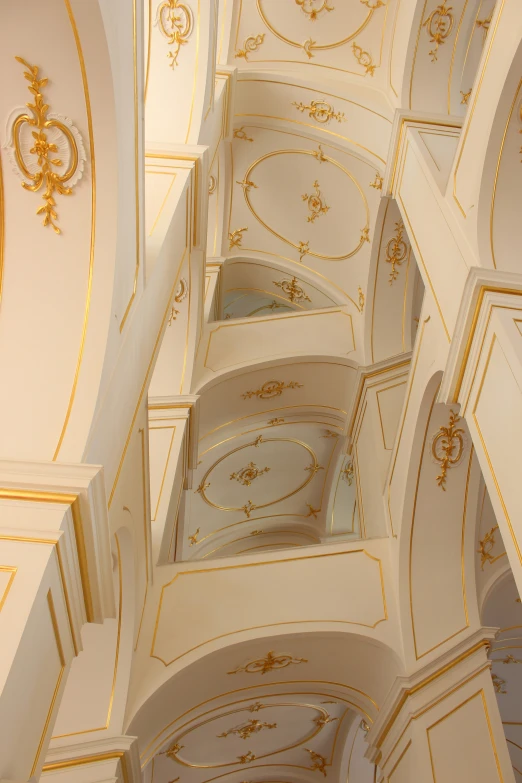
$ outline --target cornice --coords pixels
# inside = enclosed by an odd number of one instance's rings
[[[374,764],[380,756],[382,746],[392,730],[394,734],[400,733],[409,719],[418,709],[418,705],[412,709],[408,703],[412,698],[431,685],[436,686],[424,692],[423,707],[449,693],[455,686],[463,683],[474,669],[478,671],[486,662],[487,652],[498,628],[480,628],[450,650],[409,676],[397,676],[378,715],[371,727],[368,737],[369,748],[366,755]],[[463,663],[457,675],[454,669]],[[473,656],[478,656],[477,660],[473,661]]]
[[[522,274],[475,267],[471,267],[464,288],[447,362],[439,394],[439,401],[449,404],[462,402],[471,373],[471,369],[479,359],[482,337],[486,329],[491,309],[498,304],[520,306],[520,296],[522,296]]]

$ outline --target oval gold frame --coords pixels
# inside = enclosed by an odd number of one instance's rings
[[[334,49],[344,45],[355,38],[361,32],[362,32],[369,23],[374,13],[381,5],[374,7],[366,6],[370,9],[368,15],[363,23],[351,34],[347,37],[339,41],[328,44],[319,45],[314,43],[313,50],[317,51]],[[256,0],[257,10],[267,28],[280,40],[289,45],[300,49],[304,49],[304,44],[290,39],[278,32],[268,20],[261,6],[262,0]]]
[[[243,712],[251,713],[250,706],[246,706],[241,708],[225,712],[198,723],[194,726],[185,730],[174,738],[172,744],[178,744],[185,737],[202,726],[215,721],[221,718]],[[325,725],[329,725],[329,722],[322,725],[315,724],[311,733],[300,741],[280,749],[256,757],[255,761],[266,758],[291,750],[308,742],[320,733]],[[235,766],[242,766],[241,762],[236,760],[227,763],[215,764],[192,764],[181,759],[177,754],[179,751],[168,756],[187,768],[211,769]],[[313,710],[324,718],[331,717],[327,711],[318,705],[300,703],[298,702],[277,702],[273,704],[262,705],[267,708],[272,707],[298,707]]]
[[[361,230],[361,237],[357,246],[354,250],[340,256],[329,256],[308,250],[305,255],[329,261],[342,261],[354,256],[363,246],[366,240],[363,233],[369,229],[370,214],[367,199],[361,187],[355,177],[343,166],[333,158],[324,155],[324,159],[332,164],[343,172],[353,183],[359,192],[365,210],[366,218],[366,224]],[[244,177],[244,182],[251,181],[251,173],[259,164],[272,157],[285,154],[301,154],[316,157],[316,152],[311,150],[283,149],[274,151],[266,154],[254,161],[247,170]],[[251,212],[258,222],[273,235],[300,252],[300,246],[277,232],[260,218],[250,201],[249,192],[250,188],[246,187],[243,190],[245,200]]]
[[[288,438],[263,438],[259,443],[280,442],[287,442],[294,443],[304,448],[310,455],[313,461],[313,469],[302,485],[293,491],[282,497],[264,504],[254,506],[257,509],[266,508],[276,504],[296,494],[307,486],[316,474],[318,465],[317,457],[312,449],[305,443],[296,439]],[[219,464],[233,454],[244,449],[255,445],[255,440],[236,448],[228,452],[211,465],[201,480],[200,485],[197,491],[208,505],[219,510],[228,511],[244,511],[243,507],[228,507],[213,503],[206,495],[205,491],[207,478],[214,469]]]

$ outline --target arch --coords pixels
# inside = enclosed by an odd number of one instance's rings
[[[300,630],[291,634],[284,628],[279,635],[274,635],[273,630],[266,634],[252,633],[249,640],[225,645],[220,649],[206,654],[155,685],[130,710],[127,732],[139,736],[143,765],[176,736],[177,727],[209,711],[238,700],[248,703],[272,695],[310,692],[324,695],[325,699],[343,699],[348,706],[370,722],[374,719],[395,676],[403,671],[400,659],[387,645],[363,634]],[[264,659],[269,650],[290,655],[295,662],[256,677],[244,672],[230,673],[252,660]],[[172,704],[177,712],[173,717]]]
[[[520,260],[512,248],[520,246],[522,234],[515,207],[522,195],[520,181],[516,178],[517,168],[513,163],[519,159],[521,122],[522,82],[520,75],[522,60],[522,42],[515,53],[501,91],[496,94],[497,102],[491,101],[490,110],[491,128],[480,172],[476,229],[476,241],[481,264],[486,267],[520,273]]]
[[[19,186],[28,177],[16,162],[17,131],[14,122],[21,114],[5,92],[0,107],[3,116],[11,118],[3,150],[3,208],[9,216],[5,231],[0,338],[0,361],[11,382],[2,386],[2,448],[8,458],[80,461],[106,372],[108,357],[120,338],[119,327],[134,286],[137,266],[136,232],[130,232],[127,216],[125,230],[128,239],[123,243],[116,205],[123,190],[130,194],[125,203],[136,199],[138,172],[118,158],[117,149],[138,144],[132,121],[118,127],[115,109],[115,84],[120,75],[114,70],[109,53],[109,28],[105,3],[95,2],[87,9],[69,0],[54,0],[51,13],[40,21],[41,40],[47,42],[44,50],[33,49],[25,65],[14,58],[28,52],[23,32],[26,21],[23,9],[15,5],[5,11],[1,33],[2,71],[13,85],[19,107],[28,100],[24,70],[36,66],[38,78],[49,79],[42,90],[46,111],[54,122],[62,160],[76,161],[72,177],[64,184],[72,186],[69,198],[54,192],[54,216],[45,228],[36,210],[46,204],[42,189],[34,194]],[[121,67],[137,73],[138,55],[133,56],[131,36],[125,45],[111,37],[110,44],[118,49]],[[119,25],[132,25],[132,8],[119,15]],[[132,83],[126,82],[124,93],[134,108]],[[25,160],[34,174],[39,166],[27,151]],[[25,134],[29,125],[23,120],[20,133]],[[53,373],[54,384],[47,383],[50,367]]]
[[[399,602],[404,631],[406,659],[413,668],[423,665],[441,653],[445,645],[454,644],[456,639],[478,626],[478,609],[474,584],[474,558],[477,510],[480,498],[480,470],[464,421],[459,419],[456,408],[436,403],[442,373],[437,373],[428,381],[417,419],[406,483],[405,499],[399,545]],[[460,458],[454,468],[450,463],[445,470],[439,457],[444,455],[442,437],[453,444],[452,459]]]

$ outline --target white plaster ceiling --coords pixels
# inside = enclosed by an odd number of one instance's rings
[[[236,0],[229,56],[229,62],[243,69],[255,65],[282,70],[296,68],[306,73],[307,78],[347,78],[355,81],[364,79],[376,86],[384,85],[393,21],[398,3],[393,0],[385,3],[381,0],[300,0],[285,3],[280,0]]]

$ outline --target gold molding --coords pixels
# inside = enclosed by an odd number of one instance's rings
[[[51,503],[70,506],[76,542],[78,561],[87,622],[94,622],[94,613],[88,567],[83,523],[80,506],[79,494],[71,494],[12,488],[0,488],[0,499],[5,500]],[[42,543],[47,543],[57,547],[58,541],[41,539]],[[0,536],[0,540],[11,540],[10,536]],[[24,539],[29,541],[40,539]],[[71,623],[71,634],[73,632]]]
[[[343,625],[354,625],[367,628],[374,628],[381,623],[388,620],[387,602],[385,593],[384,574],[381,559],[371,554],[365,548],[337,552],[303,555],[275,560],[261,561],[231,565],[222,565],[186,571],[178,571],[171,580],[162,586],[156,614],[153,636],[149,656],[158,660],[166,667],[193,651],[213,641],[247,631],[258,630],[265,628],[270,628],[283,625],[320,623],[324,620],[304,620],[279,622],[239,629],[225,633],[204,641],[187,650],[168,662],[156,655],[154,651],[165,591],[175,583],[179,577],[230,570],[261,567],[265,565],[276,565],[282,563],[294,563],[302,560],[355,555],[362,555],[378,564],[379,576],[381,591],[383,616],[372,624],[346,620],[331,620],[327,622]]]
[[[258,215],[251,202],[248,189],[244,189],[243,194],[249,210],[260,224],[275,237],[298,251],[300,255],[300,261],[306,255],[329,261],[341,261],[354,256],[363,246],[365,242],[369,242],[369,230],[370,214],[367,199],[357,179],[341,164],[335,159],[324,155],[325,160],[332,164],[346,175],[359,193],[366,216],[366,225],[361,231],[361,236],[356,247],[347,253],[336,256],[330,256],[317,252],[312,251],[309,246],[309,242],[294,242],[280,234],[272,228]],[[301,149],[281,149],[272,151],[256,159],[248,168],[244,176],[245,181],[250,180],[254,169],[268,159],[281,155],[304,155],[316,157],[316,151]]]
[[[256,703],[212,715],[204,720],[199,720],[193,726],[183,727],[174,734],[174,738],[167,750],[160,753],[185,767],[193,769],[215,769],[232,766],[237,766],[277,755],[301,746],[315,737],[321,732],[325,724],[318,719],[326,720],[330,716],[321,706],[312,704],[304,704],[297,702],[275,702],[264,704]],[[319,713],[312,722],[312,727],[305,737],[285,747],[270,751],[258,756],[249,751],[243,756],[237,756],[235,761],[229,761],[225,763],[213,764],[197,764],[186,761],[179,756],[179,752],[187,747],[181,744],[181,740],[185,738],[202,727],[226,717],[240,713],[256,713],[264,709],[274,709],[295,706]],[[268,728],[276,727],[276,724],[262,724],[259,729],[253,725],[250,731],[246,731],[242,739],[248,739],[252,733],[259,731],[264,725]],[[216,736],[220,738],[226,737],[229,733],[240,733],[232,730]],[[260,721],[252,719],[249,723],[260,725]],[[212,711],[216,712],[219,708]]]
[[[157,748],[151,752],[151,747],[165,731],[169,730],[173,725],[190,713],[211,702],[221,698],[267,687],[264,683],[246,686],[223,693],[205,700],[186,710],[171,721],[151,740],[140,754],[142,760],[148,752],[149,756],[142,762],[142,770],[157,753]],[[367,693],[344,683],[314,680],[287,680],[269,683],[270,687],[277,686],[302,685],[320,685],[344,688],[357,694],[368,700],[374,709],[379,712],[379,705]],[[371,724],[373,720],[362,706],[351,701],[343,696],[336,695],[337,702],[329,700],[321,703],[335,704],[339,702],[348,704],[366,717]],[[277,693],[277,697],[301,695],[326,697],[332,694],[307,690],[307,691]],[[172,736],[191,722],[190,718],[187,722],[175,729],[162,740],[157,747],[158,748],[165,744]],[[254,702],[247,708],[249,712],[257,712],[265,706],[258,702]],[[251,702],[254,695],[230,703],[224,706],[232,706],[246,701]],[[216,711],[219,706],[198,715],[201,717]]]
[[[211,465],[202,478],[198,487],[195,491],[204,501],[208,505],[220,511],[243,511],[249,519],[254,510],[265,508],[276,504],[296,494],[306,487],[313,478],[318,470],[323,469],[318,466],[317,458],[313,450],[305,443],[296,439],[290,438],[264,438],[260,434],[254,441],[235,448],[223,455]],[[249,499],[243,507],[236,507],[224,506],[215,503],[207,497],[206,491],[210,485],[207,479],[213,470],[222,462],[233,454],[246,448],[256,447],[257,449],[260,445],[273,442],[282,443],[293,443],[305,449],[312,458],[311,466],[307,468],[309,475],[301,485],[296,489],[281,497],[262,504],[253,504]]]
[[[0,572],[10,573],[8,580],[3,592],[0,596],[0,613],[5,603],[13,582],[15,578],[18,568],[17,566],[0,565]]]
[[[374,4],[370,4],[372,0],[360,0],[361,3],[367,7],[369,12],[365,20],[361,23],[357,29],[341,40],[327,44],[319,44],[310,38],[303,43],[290,39],[279,32],[268,20],[262,8],[262,0],[256,0],[256,4],[257,10],[267,28],[280,40],[284,43],[296,48],[303,49],[307,55],[309,59],[314,58],[314,51],[321,51],[330,50],[342,46],[355,38],[369,23],[375,11],[385,4],[380,0],[375,0]]]

